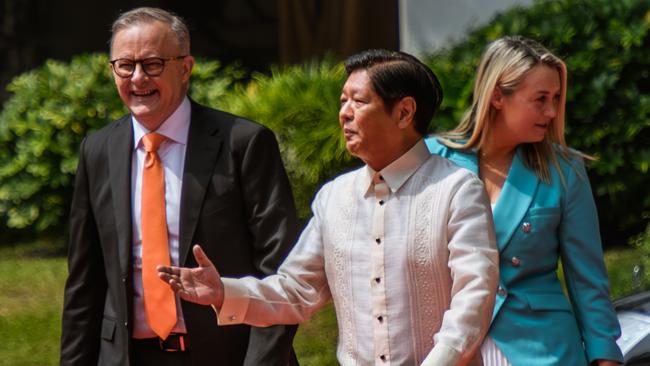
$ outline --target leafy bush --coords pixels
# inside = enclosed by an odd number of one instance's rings
[[[480,54],[487,43],[503,36],[518,34],[530,37],[539,41],[565,60],[569,71],[569,89],[567,101],[566,132],[569,145],[580,150],[597,156],[599,160],[588,165],[592,185],[599,210],[604,241],[609,244],[625,243],[627,237],[642,230],[648,221],[641,216],[650,211],[649,178],[650,158],[650,2],[646,0],[559,0],[555,1],[538,1],[528,8],[516,7],[496,16],[489,24],[471,31],[463,42],[428,57],[427,62],[440,77],[445,94],[441,113],[434,120],[437,131],[447,129],[455,125],[471,102],[474,74],[478,65]]]
[[[338,120],[339,98],[344,79],[344,69],[327,60],[321,63],[313,62],[304,65],[273,69],[270,77],[258,73],[248,85],[239,87],[224,102],[224,109],[263,123],[275,132],[280,144],[286,168],[291,181],[298,208],[299,216],[304,219],[310,215],[309,204],[320,184],[355,164],[352,158],[346,151]]]
[[[95,129],[124,113],[125,109],[116,97],[115,88],[109,74],[108,59],[105,55],[86,55],[74,59],[70,64],[48,61],[43,67],[24,74],[13,80],[7,89],[14,94],[5,104],[0,117],[0,212],[9,227],[20,228],[32,227],[36,231],[41,231],[61,225],[69,203],[77,160],[77,149],[81,139],[90,130]]]

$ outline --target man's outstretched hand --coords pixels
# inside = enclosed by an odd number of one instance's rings
[[[199,267],[194,268],[159,266],[157,268],[159,278],[169,284],[173,291],[179,294],[182,299],[199,304],[206,305],[214,305],[217,310],[220,310],[224,299],[224,291],[222,282],[219,273],[213,264],[206,255],[199,245],[194,245],[192,250]]]

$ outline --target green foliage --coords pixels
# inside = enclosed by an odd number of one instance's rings
[[[305,65],[273,69],[271,76],[256,74],[249,84],[237,88],[224,103],[224,109],[236,114],[241,115],[264,124],[275,132],[281,147],[286,168],[292,184],[300,218],[309,216],[309,203],[320,184],[339,173],[353,164],[352,158],[346,152],[338,121],[338,112],[340,91],[344,81],[344,71],[341,66],[336,66],[328,60],[321,63],[312,62]]]
[[[635,282],[635,286],[641,288],[646,288],[650,287],[650,221],[643,232],[630,240],[630,244],[637,249],[640,255],[638,256],[635,270],[636,274]],[[644,219],[650,219],[649,214]]]
[[[125,110],[116,96],[115,88],[109,73],[108,58],[104,55],[85,55],[74,59],[70,64],[50,61],[40,68],[22,75],[13,80],[7,88],[14,95],[6,102],[0,116],[0,215],[9,227],[16,228],[32,227],[36,232],[55,227],[60,227],[70,201],[73,179],[77,161],[77,149],[81,139],[90,131],[123,114]]]
[[[503,36],[519,34],[538,40],[566,61],[569,72],[569,89],[567,101],[566,132],[569,145],[580,150],[597,156],[599,160],[589,165],[591,180],[600,214],[601,226],[605,242],[616,244],[625,243],[627,236],[643,229],[642,212],[650,212],[650,198],[648,194],[650,161],[650,2],[646,0],[555,0],[536,2],[528,8],[516,7],[496,16],[489,24],[471,31],[463,42],[429,56],[426,61],[440,77],[445,94],[441,112],[434,120],[436,130],[449,129],[457,123],[471,102],[474,75],[482,51],[487,43]]]

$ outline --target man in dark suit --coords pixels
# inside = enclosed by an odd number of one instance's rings
[[[68,260],[69,274],[65,287],[61,345],[61,365],[284,365],[296,363],[290,347],[296,327],[253,328],[246,326],[217,327],[213,309],[181,301],[148,281],[160,257],[170,264],[195,267],[195,259],[187,253],[192,244],[199,243],[222,272],[235,277],[250,275],[261,277],[274,272],[292,247],[297,231],[294,202],[275,138],[268,129],[239,117],[198,105],[186,96],[194,60],[190,55],[189,34],[183,20],[168,12],[153,8],[139,8],[123,14],[114,22],[111,43],[111,66],[119,95],[131,113],[88,136],[82,143],[71,211],[71,229]]]

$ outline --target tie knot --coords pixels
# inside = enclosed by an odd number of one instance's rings
[[[166,138],[165,136],[154,132],[144,135],[142,139],[145,150],[145,151],[150,152],[156,152],[158,149],[160,145]]]

